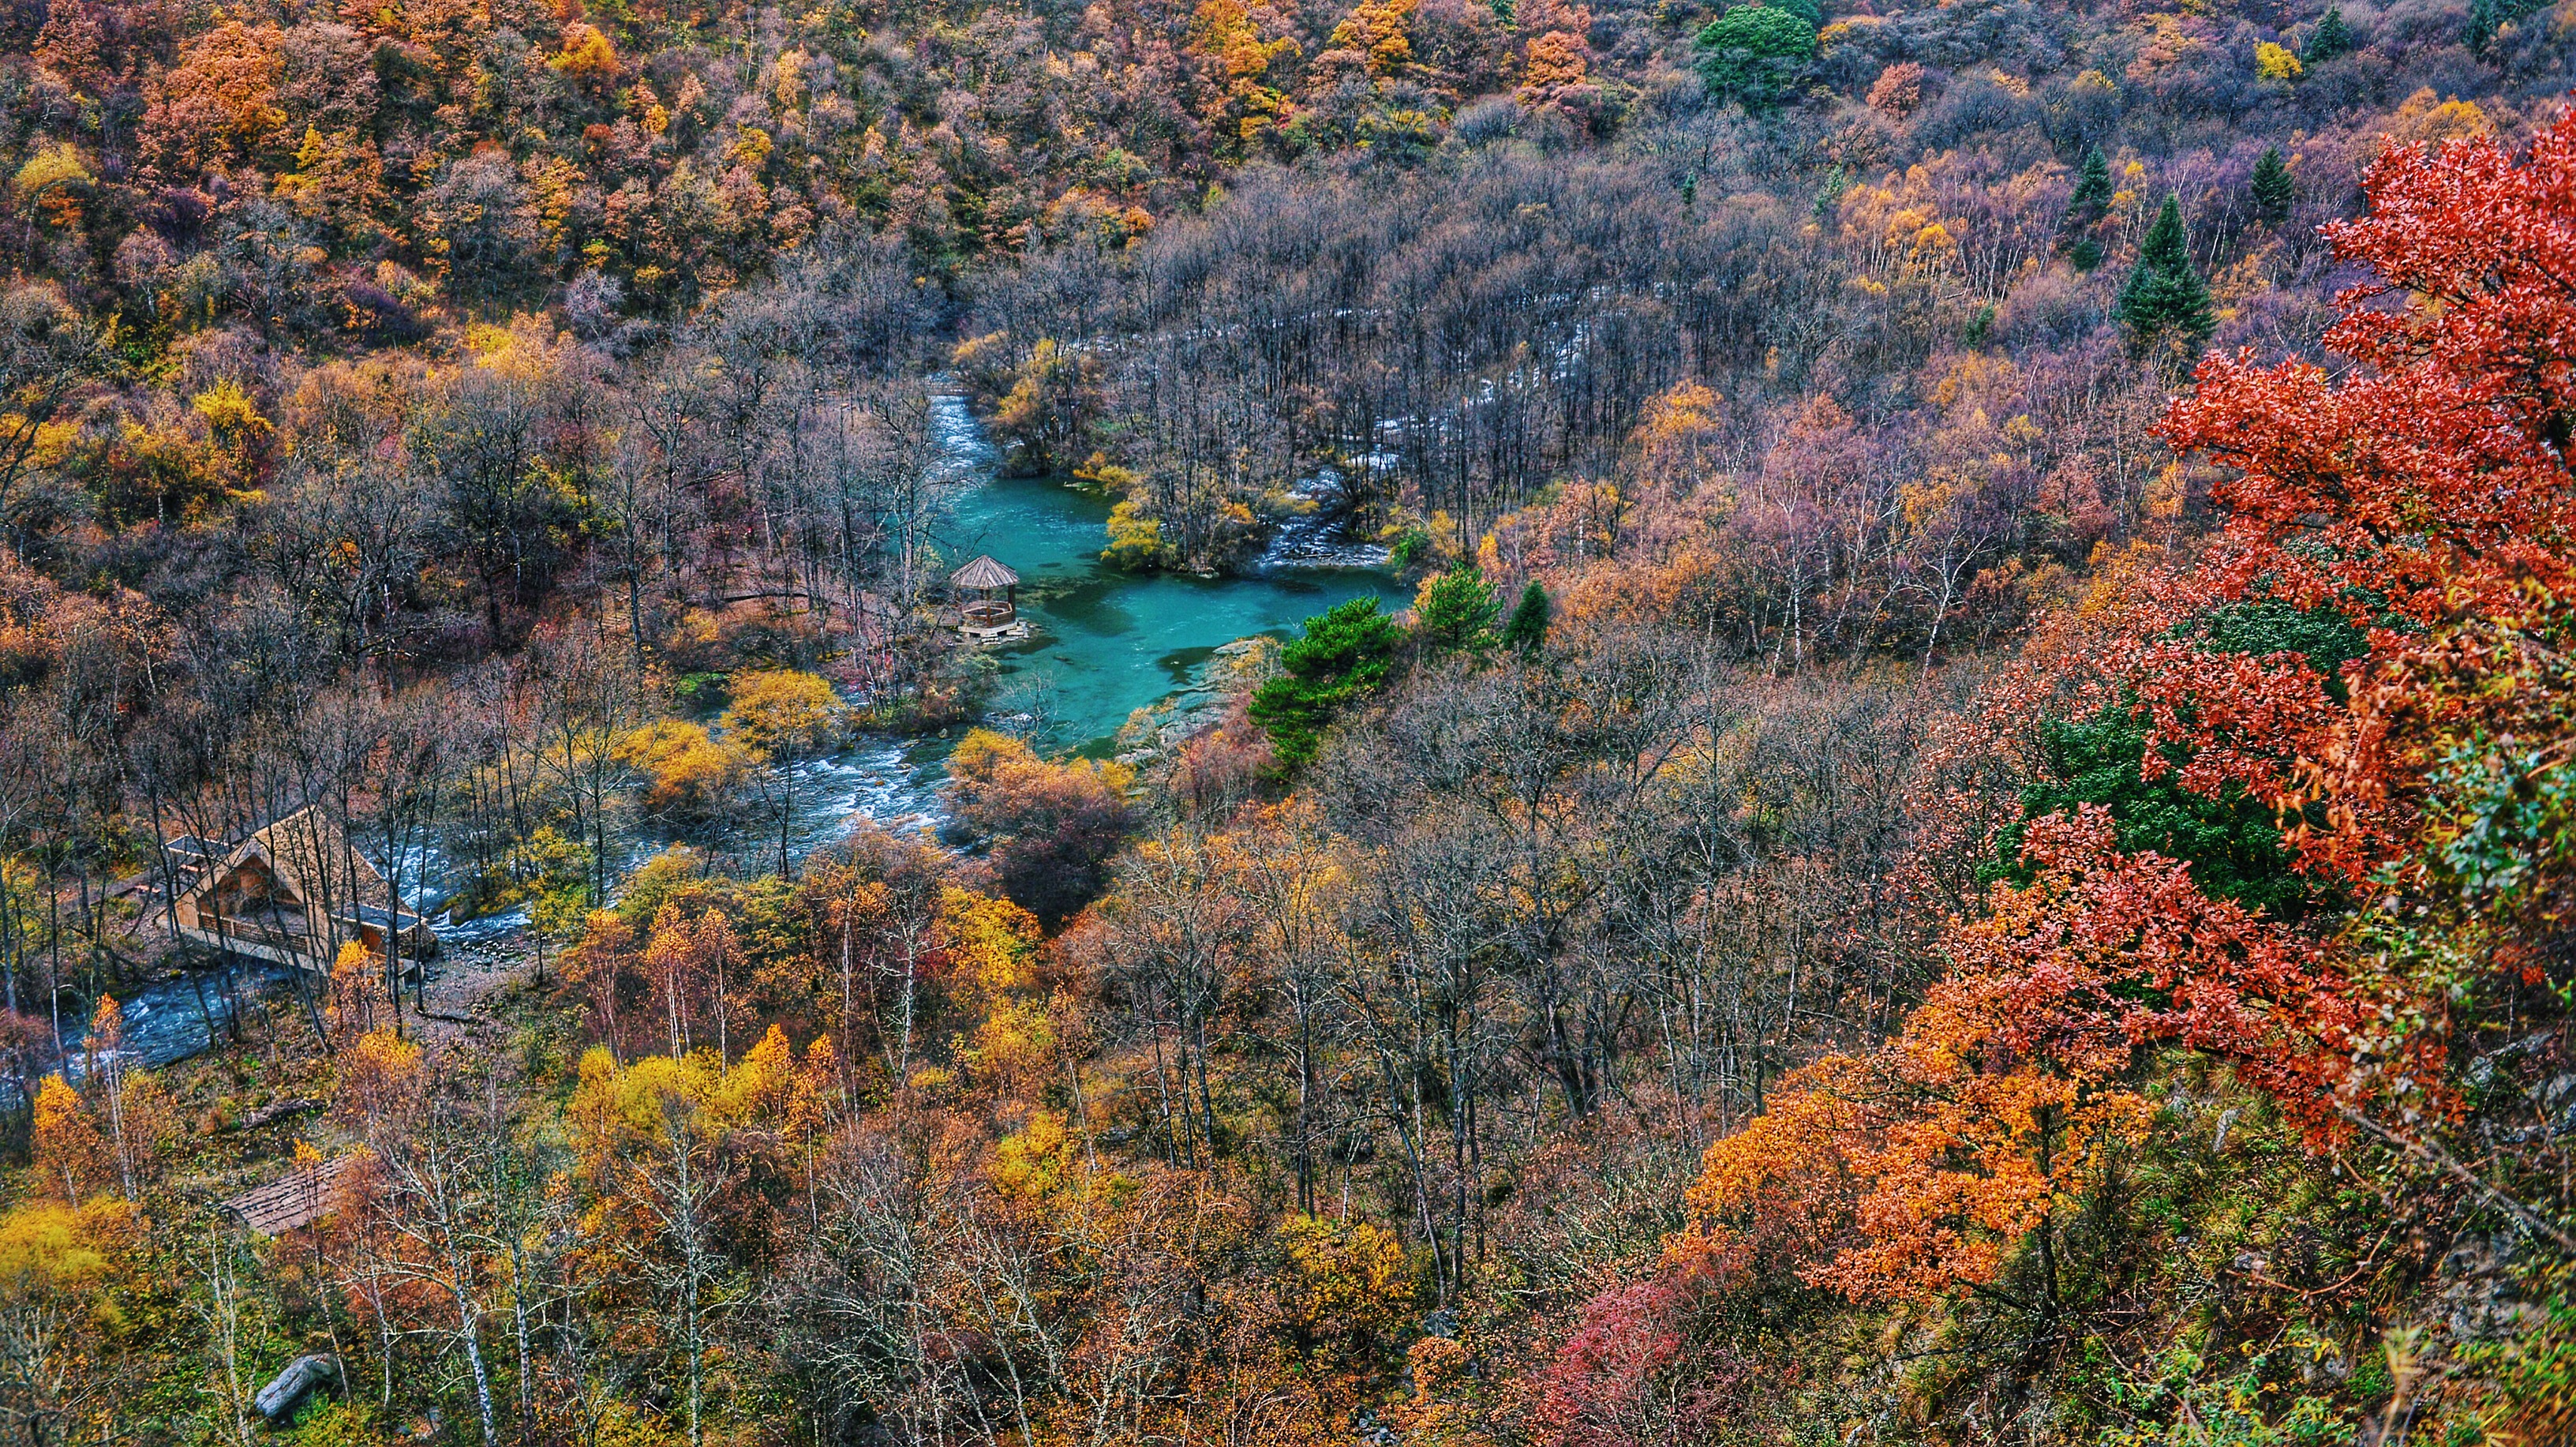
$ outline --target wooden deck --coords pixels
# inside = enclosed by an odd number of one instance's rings
[[[275,911],[261,917],[221,916],[219,924],[214,917],[201,911],[195,924],[182,917],[179,934],[210,949],[284,965],[327,976],[336,960],[336,949],[327,957],[321,952],[327,940],[316,933],[302,915]],[[406,979],[420,968],[423,958],[435,956],[437,945],[435,934],[416,916],[405,913],[401,941]],[[343,930],[343,936],[356,935],[380,963],[384,957],[381,929]]]
[[[331,1210],[337,1200],[340,1180],[358,1157],[350,1153],[292,1173],[281,1180],[226,1199],[220,1207],[251,1230],[271,1237],[309,1224]]]

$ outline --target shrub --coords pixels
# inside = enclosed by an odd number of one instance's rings
[[[1123,767],[1080,760],[1058,765],[1038,758],[1026,743],[981,728],[970,731],[950,757],[950,797],[958,823],[990,841],[990,857],[997,882],[1011,900],[1050,926],[1092,901],[1107,886],[1107,863],[1133,825],[1125,793],[1133,774]]]
[[[1430,533],[1418,526],[1407,528],[1395,538],[1389,548],[1389,562],[1398,570],[1410,569],[1432,549],[1433,541]]]

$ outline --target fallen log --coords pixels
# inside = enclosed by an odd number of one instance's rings
[[[291,1117],[323,1109],[326,1103],[317,1099],[305,1098],[286,1098],[247,1112],[225,1129],[229,1131],[237,1131],[258,1129]]]

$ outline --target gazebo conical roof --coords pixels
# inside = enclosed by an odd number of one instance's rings
[[[1016,586],[1021,581],[1017,574],[988,555],[980,555],[960,569],[952,577],[952,586],[969,589],[996,589]]]

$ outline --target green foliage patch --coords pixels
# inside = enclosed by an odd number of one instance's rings
[[[1402,634],[1393,618],[1381,610],[1375,597],[1356,598],[1306,621],[1302,636],[1286,645],[1280,655],[1281,674],[1260,687],[1248,708],[1249,717],[1270,735],[1277,767],[1291,771],[1313,761],[1324,730],[1352,703],[1384,683]]]

